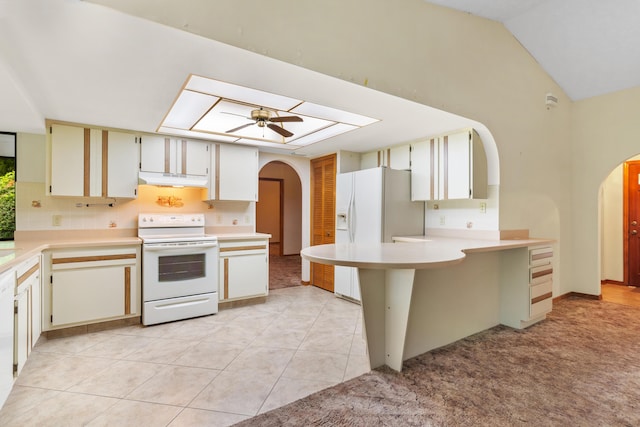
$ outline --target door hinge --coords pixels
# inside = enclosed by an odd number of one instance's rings
[[[134,196],[137,196],[137,189],[134,189]]]
[[[18,310],[18,305],[16,305],[18,304],[14,305],[14,314],[18,314],[19,308]]]
[[[17,374],[18,370],[18,365],[19,364],[15,363],[13,365],[13,373],[14,375]]]
[[[50,284],[54,283],[53,282],[53,277],[54,276],[50,275]]]
[[[53,324],[53,314],[52,316],[51,314],[50,319],[51,324]]]
[[[52,134],[52,126],[50,126],[49,129],[50,134]]]
[[[52,193],[52,185],[50,185],[49,188],[49,193]]]

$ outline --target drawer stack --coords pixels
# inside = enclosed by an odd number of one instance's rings
[[[538,320],[545,317],[547,313],[551,311],[552,307],[552,295],[553,273],[552,261],[553,259],[553,250],[551,246],[537,247],[529,248],[529,319],[522,320]]]

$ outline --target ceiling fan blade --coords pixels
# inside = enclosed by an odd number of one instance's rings
[[[269,123],[267,126],[270,129],[284,137],[290,137],[294,135],[294,134],[283,128],[277,125]]]
[[[269,120],[269,121],[274,122],[301,122],[304,120],[300,117],[296,116],[285,116],[281,117],[274,117],[270,119]]]
[[[255,123],[247,123],[249,124],[242,125],[240,126],[226,131],[225,133],[232,133],[242,129],[249,126],[253,125]]]

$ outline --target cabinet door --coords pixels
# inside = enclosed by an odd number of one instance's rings
[[[219,155],[217,161],[218,178],[217,183],[218,189],[217,200],[257,201],[258,177],[258,150],[253,147],[248,147],[236,146],[228,144],[219,144]]]
[[[21,371],[27,359],[30,349],[29,336],[30,338],[29,323],[29,319],[30,315],[29,311],[29,291],[28,286],[23,286],[20,292],[16,295],[14,305],[14,364],[17,370],[15,376]]]
[[[125,315],[125,302],[124,266],[108,266],[106,267],[83,268],[55,271],[53,272],[52,295],[52,326],[84,322]]]
[[[14,268],[8,271],[0,274],[0,407],[5,401],[11,390],[13,383],[13,379],[14,339],[14,293],[16,281],[16,274]]]
[[[471,153],[470,136],[469,132],[463,132],[443,137],[444,142],[443,153],[444,158],[442,174],[444,181],[443,193],[440,198],[443,199],[469,199],[471,196]]]
[[[266,294],[268,285],[268,265],[265,253],[259,254],[232,256],[228,257],[228,297],[232,299]]]
[[[133,134],[109,131],[107,135],[108,140],[107,147],[108,158],[107,179],[107,197],[135,198],[138,184],[138,179],[139,147]]]
[[[176,155],[175,142],[172,145],[170,138],[162,136],[148,135],[144,135],[141,139],[141,144],[140,151],[141,155],[140,162],[140,170],[145,172],[176,173],[175,166],[172,167],[170,159]]]
[[[185,148],[183,152],[185,157],[184,166],[182,173],[193,175],[200,175],[205,176],[209,173],[210,161],[210,144],[199,141],[192,141],[184,140]]]
[[[83,196],[85,177],[84,173],[85,165],[85,128],[62,125],[54,125],[50,126],[51,146],[51,195],[56,196]]]
[[[426,140],[411,145],[411,201],[421,201],[434,200],[438,198],[438,155],[439,147],[436,139]]]

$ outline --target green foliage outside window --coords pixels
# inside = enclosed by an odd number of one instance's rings
[[[13,240],[15,228],[15,171],[13,170],[1,176],[0,177],[0,239],[5,240]]]

